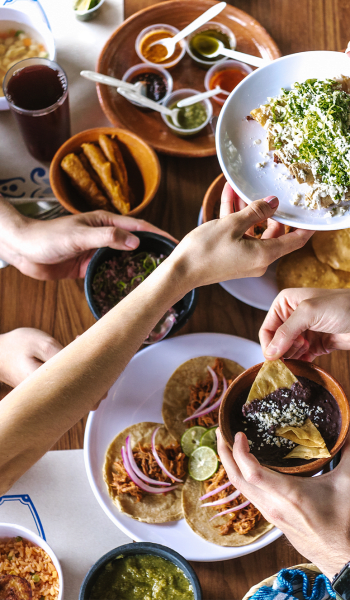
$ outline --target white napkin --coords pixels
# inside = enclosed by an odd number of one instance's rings
[[[73,8],[73,0],[40,0],[51,26],[55,40],[57,53],[56,59],[68,75],[72,135],[85,129],[101,126],[109,125],[99,105],[95,84],[84,79],[79,74],[81,70],[95,70],[99,54],[110,35],[123,22],[123,0],[106,0],[95,20],[87,22],[77,21]],[[9,200],[24,197],[41,198],[52,195],[49,180],[49,165],[36,160],[28,153],[16,124],[9,111],[1,111],[0,117],[0,192]],[[32,10],[34,2],[22,0],[6,5],[15,9]],[[6,0],[0,0],[1,7]]]
[[[99,558],[112,549],[132,541],[113,524],[105,514],[95,498],[88,482],[84,464],[83,450],[50,451],[28,471],[11,489],[8,493],[0,498],[0,522],[14,523],[26,527],[41,536],[45,535],[47,543],[51,546],[59,560],[63,571],[64,585],[64,600],[77,600],[82,582],[89,569]]]

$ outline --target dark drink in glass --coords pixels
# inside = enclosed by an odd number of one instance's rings
[[[68,84],[66,75],[62,68],[55,62],[42,58],[31,58],[19,62],[7,72],[3,84],[4,94],[11,110],[16,119],[29,152],[40,161],[50,161],[58,149],[70,136],[70,123],[68,93]]]

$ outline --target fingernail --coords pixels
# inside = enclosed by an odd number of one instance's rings
[[[135,249],[137,248],[139,244],[139,240],[136,236],[130,235],[126,237],[125,244],[128,248]]]
[[[265,356],[267,355],[272,356],[276,354],[277,352],[277,347],[273,346],[274,345],[270,345],[266,348],[265,352]]]
[[[267,196],[269,197],[265,197],[264,200],[266,202],[272,207],[270,208],[275,208],[277,207],[279,202],[278,203],[278,198],[275,196]]]

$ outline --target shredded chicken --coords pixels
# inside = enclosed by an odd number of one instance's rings
[[[162,444],[156,445],[157,454],[164,465],[176,478],[184,479],[187,471],[187,457],[182,451],[179,442],[165,448]],[[137,465],[144,474],[157,481],[164,482],[174,482],[174,480],[168,478],[159,466],[154,457],[152,452],[151,445],[145,445],[143,446],[139,443],[137,447],[132,451]],[[138,503],[147,493],[140,489],[130,478],[125,469],[122,459],[117,459],[113,464],[113,481],[110,486],[116,490],[117,495],[128,494],[135,498]]]
[[[203,401],[207,398],[211,391],[213,383],[212,377],[209,372],[204,380],[198,382],[190,388],[190,399],[187,408],[187,415],[190,416],[202,405]],[[218,417],[219,407],[213,411],[199,418],[195,418],[188,422],[188,428],[197,425],[203,426],[208,428],[218,424]],[[216,359],[213,369],[218,377],[218,390],[208,406],[212,405],[218,400],[222,393],[223,389],[223,369],[224,367],[222,359]],[[232,377],[231,379],[227,379],[228,387],[233,379]]]
[[[251,503],[246,508],[223,516],[224,523],[218,526],[221,535],[226,535],[234,531],[240,535],[244,535],[253,529],[262,516],[259,510],[255,508]],[[220,465],[219,469],[214,476],[205,482],[205,487],[206,493],[215,489],[229,481],[224,467]],[[237,498],[227,503],[211,508],[216,512],[221,512],[229,508],[238,506],[243,503],[246,499],[241,493]],[[224,490],[207,500],[212,501],[225,498],[235,491],[235,487],[231,485]],[[215,522],[211,525],[215,526]]]

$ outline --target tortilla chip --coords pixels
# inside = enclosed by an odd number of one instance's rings
[[[115,504],[121,512],[139,521],[149,523],[161,523],[178,520],[183,518],[181,503],[182,489],[181,485],[177,489],[165,494],[146,494],[140,502],[136,502],[129,494],[116,495],[116,491],[111,486],[114,460],[121,458],[121,449],[125,442],[127,436],[131,434],[131,444],[133,449],[139,442],[142,444],[151,444],[151,437],[154,430],[160,424],[151,422],[142,422],[131,426],[119,433],[110,445],[107,450],[103,474],[104,480],[107,485],[109,494]],[[175,442],[169,434],[163,425],[157,433],[157,442],[167,446]]]
[[[172,375],[166,385],[163,397],[163,401],[162,414],[165,425],[171,435],[176,439],[181,439],[182,434],[189,428],[183,421],[188,415],[186,409],[189,402],[190,392],[190,386],[197,384],[198,381],[204,380],[207,374],[207,366],[213,367],[217,357],[203,356],[191,359],[180,365]],[[227,378],[235,378],[244,371],[244,368],[234,361],[225,358],[221,358],[224,365],[224,376]]]
[[[274,361],[265,361],[258,374],[251,388],[245,404],[249,404],[256,399],[261,400],[278,389],[283,388],[291,388],[294,382],[295,383],[299,381],[281,360],[276,360]]]
[[[331,455],[326,447],[322,448],[309,447],[301,445],[297,445],[290,453],[283,457],[285,459],[296,458],[300,458],[308,460],[318,458],[327,458],[331,457]]]
[[[312,246],[316,256],[319,261],[328,265],[334,269],[350,272],[350,229],[342,229],[344,230],[330,231],[320,231],[315,233],[312,238]]]
[[[225,524],[225,516],[219,517],[212,523],[208,522],[210,518],[214,516],[214,511],[210,508],[202,508],[202,503],[199,498],[205,493],[204,485],[188,477],[183,488],[183,494],[182,501],[183,513],[187,523],[193,531],[201,537],[208,541],[221,546],[227,546],[231,547],[248,545],[272,529],[273,525],[269,523],[262,517],[256,526],[245,535],[241,535],[235,532],[225,535],[220,535],[218,526]]]
[[[276,430],[276,435],[290,440],[298,444],[302,441],[302,446],[317,448],[325,448],[326,444],[319,431],[309,418],[307,418],[303,426],[299,427],[294,427],[289,425],[278,427]]]
[[[327,264],[324,264],[318,260],[312,248],[312,244],[307,244],[306,246],[283,257],[278,263],[276,275],[279,291],[286,288],[305,287],[312,287],[328,289],[333,289],[350,288],[350,273],[346,271],[335,270]]]

